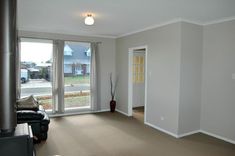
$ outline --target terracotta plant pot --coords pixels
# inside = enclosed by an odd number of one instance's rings
[[[115,100],[111,100],[110,103],[110,112],[115,112],[116,105],[116,101]]]

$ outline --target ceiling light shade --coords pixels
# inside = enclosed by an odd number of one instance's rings
[[[94,23],[94,19],[91,14],[88,14],[86,18],[85,19],[85,24],[88,25],[93,25]]]

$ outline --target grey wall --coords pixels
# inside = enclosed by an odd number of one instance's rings
[[[101,91],[100,89],[102,109],[108,109],[110,100],[109,85],[109,72],[116,72],[119,78],[117,93],[117,108],[123,112],[128,113],[128,50],[129,48],[147,45],[148,47],[147,57],[148,61],[148,65],[147,81],[148,79],[147,112],[146,121],[154,126],[159,127],[174,134],[181,134],[196,130],[200,128],[204,131],[235,141],[235,84],[235,21],[221,23],[204,26],[199,26],[183,22],[171,24],[154,29],[115,39],[54,34],[25,32],[19,32],[20,36],[82,41],[101,41],[100,50],[100,81]],[[165,120],[160,120],[162,116]],[[234,79],[231,78],[234,73]]]
[[[151,124],[155,126],[159,127],[172,133],[177,134],[178,126],[178,112],[180,72],[180,46],[181,31],[180,33],[181,26],[180,22],[172,24],[161,27],[143,32],[120,38],[117,39],[116,44],[116,70],[119,78],[119,82],[117,90],[117,108],[123,112],[128,113],[128,49],[134,47],[146,45],[148,46],[147,57],[148,62],[147,63],[148,72],[147,81],[148,81],[147,88],[148,86],[147,95],[147,112],[146,121]],[[160,120],[162,116],[165,120]]]
[[[178,135],[188,133],[193,131],[200,130],[200,126],[201,92],[201,84],[202,62],[202,58],[203,36],[203,27],[198,25],[182,22],[181,25],[181,55],[180,78],[180,91],[179,114],[179,124]]]
[[[77,36],[71,35],[56,34],[50,33],[39,33],[35,32],[19,31],[19,36],[28,37],[38,38],[57,39],[77,41],[96,42],[102,42],[99,46],[99,60],[100,64],[99,71],[99,82],[100,88],[99,92],[101,100],[101,109],[109,109],[109,102],[111,98],[110,95],[110,91],[109,74],[110,72],[115,73],[115,47],[115,39],[110,38],[92,37]]]
[[[116,70],[119,74],[120,80],[118,87],[118,95],[117,100],[119,109],[127,114],[128,106],[128,48],[145,45],[149,46],[148,47],[147,57],[148,61],[147,65],[148,71],[147,78],[148,82],[147,103],[147,112],[146,121],[152,125],[177,135],[181,135],[202,129],[204,131],[210,134],[219,136],[229,140],[235,141],[235,103],[235,47],[235,21],[230,21],[212,25],[202,26],[181,22],[168,25],[154,29],[127,36],[117,39],[116,44]],[[160,120],[163,116],[164,120]]]
[[[235,141],[235,79],[232,79],[232,74],[235,73],[235,20],[231,21],[222,23],[209,25],[204,27],[203,65],[202,90],[201,129],[210,133],[218,135],[231,140]]]

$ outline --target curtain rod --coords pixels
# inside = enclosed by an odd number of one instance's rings
[[[80,42],[89,43],[93,43],[102,44],[102,42],[101,41],[95,42],[90,41],[86,41],[82,40],[84,41],[75,40],[71,40],[57,39],[53,39],[45,37],[30,37],[18,36],[18,41],[20,41],[20,38],[25,38],[34,39],[49,40],[53,40],[51,41],[55,40],[59,40],[63,41],[67,42],[65,41],[72,42]]]

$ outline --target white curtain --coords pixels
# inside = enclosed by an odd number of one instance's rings
[[[20,65],[21,67],[20,60],[20,48],[21,50],[20,44],[21,42],[19,37],[17,44],[16,51],[16,56],[15,60],[16,64],[16,99],[20,99],[21,91],[21,75],[20,77],[21,72],[21,68]]]
[[[99,55],[98,48],[98,44],[100,43],[91,43],[91,68],[90,83],[91,101],[91,110],[94,111],[99,111],[101,108],[100,99],[100,95],[98,79],[99,61],[98,53]]]
[[[62,86],[64,81],[63,64],[64,42],[65,41],[58,40],[54,40],[53,43],[53,60],[52,73],[51,73],[53,78],[52,79],[52,95],[54,95],[53,98],[53,104],[52,109],[53,107],[53,113],[63,113],[64,111],[64,90]],[[58,83],[61,82],[63,83]]]

